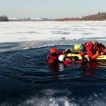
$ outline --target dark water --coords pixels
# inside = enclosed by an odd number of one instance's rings
[[[46,62],[46,58],[50,47],[42,47],[40,48],[36,48],[24,50],[9,51],[1,52],[0,55],[0,106],[105,106],[106,104],[106,63],[105,61],[101,62],[88,63],[82,64],[72,63],[74,64],[67,67],[65,67],[61,64],[49,66]],[[68,48],[71,46],[55,46],[59,49],[63,49]]]

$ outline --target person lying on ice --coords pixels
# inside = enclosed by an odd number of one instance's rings
[[[79,54],[83,57],[86,55],[87,56],[89,60],[94,60],[101,55],[102,55],[106,54],[106,47],[101,43],[96,42],[98,41],[87,41],[89,42],[85,42],[82,44],[75,44],[73,48],[74,53],[81,53]]]

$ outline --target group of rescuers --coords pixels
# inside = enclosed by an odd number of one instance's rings
[[[88,61],[92,61],[99,57],[101,55],[106,55],[106,47],[101,43],[96,42],[98,41],[88,41],[86,42],[82,43],[84,44],[76,44],[72,47],[74,48],[70,48],[63,51],[57,50],[57,49],[53,47],[54,48],[50,48],[50,52],[47,59],[49,65],[50,64],[56,62],[61,62],[65,65],[70,64],[73,62],[73,58],[67,56],[67,54],[79,54],[83,59],[81,60],[87,59]]]

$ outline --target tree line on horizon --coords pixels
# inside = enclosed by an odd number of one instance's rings
[[[80,20],[94,20],[94,21],[98,20],[99,21],[106,20],[106,12],[99,12],[96,14],[92,15],[84,16],[80,18],[66,18],[54,19],[57,21],[68,21],[77,20],[75,21]]]
[[[9,21],[8,17],[6,16],[0,16],[0,21],[4,22]]]

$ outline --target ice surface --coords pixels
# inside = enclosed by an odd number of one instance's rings
[[[49,41],[62,40],[85,39],[92,38],[104,40],[106,39],[106,21],[74,21],[64,22],[46,21],[39,21],[35,22],[1,22],[0,25],[0,43],[7,42],[12,42],[29,41],[33,41],[31,40],[38,41]]]

